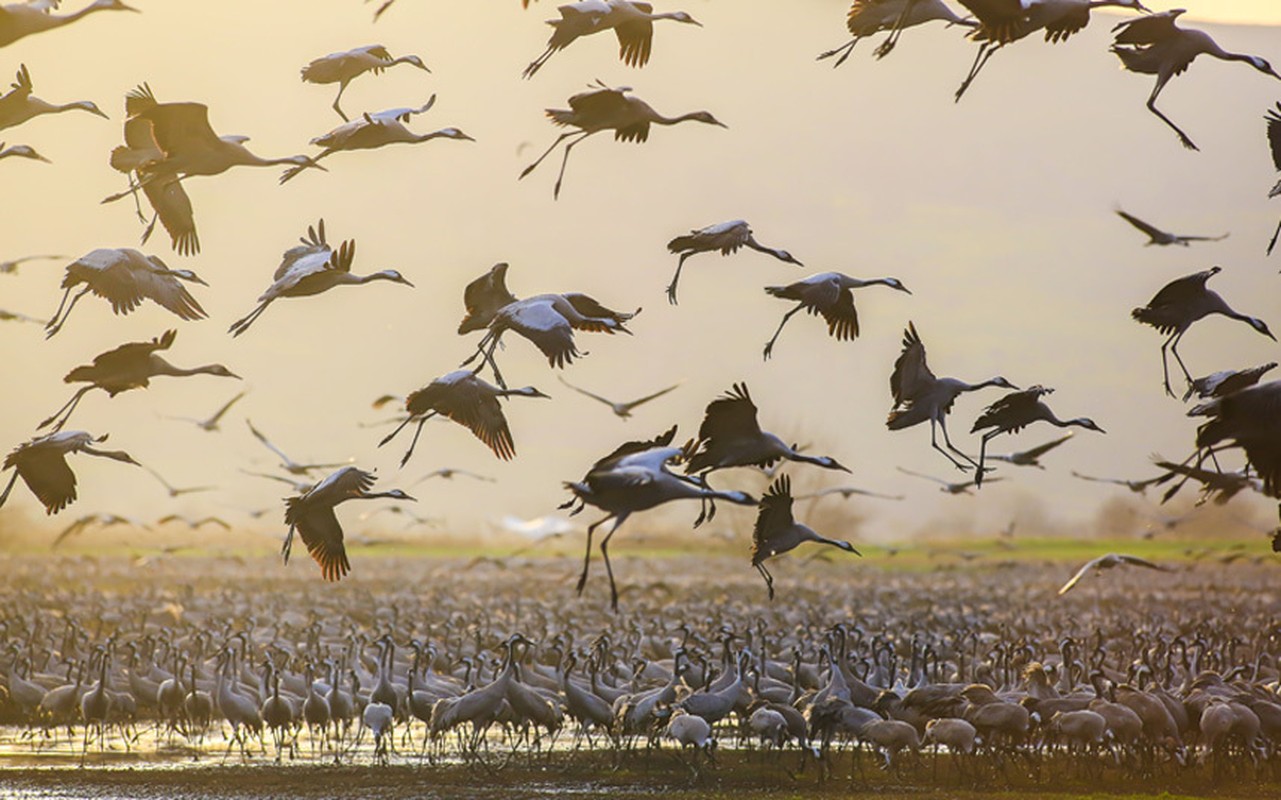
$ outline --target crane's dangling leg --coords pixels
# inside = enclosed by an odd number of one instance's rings
[[[837,48],[820,53],[815,60],[822,60],[841,54],[839,59],[834,63],[833,68],[839,67],[849,56],[861,37],[854,37],[848,42]]]
[[[349,79],[341,81],[339,90],[332,107],[345,122],[350,122],[349,118],[345,114],[340,107],[340,100],[349,82]]]
[[[518,179],[522,179],[531,172],[563,141],[567,138],[576,135],[581,134],[582,130],[572,130],[559,135],[550,147],[534,162],[522,171]]]
[[[494,354],[500,342],[500,336],[495,336],[485,354],[484,358],[489,364],[494,373],[495,379],[501,389],[507,390],[508,386],[502,376],[495,359]]]
[[[904,4],[903,9],[896,19],[888,38],[873,52],[878,59],[883,58],[891,52],[896,44],[898,39],[906,25],[907,20],[918,0],[908,0]]]
[[[989,42],[984,42],[980,47],[979,51],[969,73],[955,94],[954,99],[955,103],[959,101],[990,58],[998,48]]]
[[[1191,385],[1193,380],[1190,374],[1177,351],[1177,345],[1186,331],[1185,329],[1176,333],[1170,340],[1170,350],[1183,373],[1188,384]],[[1167,375],[1167,392],[1169,392],[1168,381]],[[1170,396],[1174,396],[1171,391]]]
[[[1275,247],[1279,237],[1281,237],[1281,222],[1280,220],[1267,248],[1266,255],[1270,255]]]
[[[562,162],[554,188],[553,194],[554,200],[558,198],[569,156],[573,147],[592,134],[592,132],[586,132],[580,138],[568,143],[565,147]]]
[[[418,423],[414,436],[408,449],[400,462],[400,466],[403,468],[411,456],[416,446],[417,442],[425,424],[431,417],[435,416],[438,412],[432,411],[421,418]]]
[[[1155,86],[1146,104],[1149,111],[1157,116],[1178,135],[1180,141],[1186,148],[1199,151],[1199,149],[1191,139],[1176,125],[1156,107],[1155,102],[1172,75],[1172,73],[1159,76]]]
[[[57,421],[57,423],[52,429],[53,433],[59,431],[65,424],[85,393],[98,387],[92,384],[78,389],[70,400],[60,409],[55,414],[43,421],[38,426],[38,430],[46,427]]]
[[[677,286],[683,265],[686,259],[698,251],[692,251],[681,254],[677,268],[671,283],[667,287],[666,291],[670,304],[677,305]]]
[[[53,327],[57,322],[63,311],[65,305],[73,287],[69,286],[65,290],[59,305],[55,313],[51,318],[46,325],[46,329]]]
[[[489,330],[483,338],[479,341],[476,351],[460,364],[460,368],[465,367],[484,355],[485,350],[490,343],[495,334]],[[478,373],[483,367],[485,362],[483,360],[481,366],[476,369],[473,373]]]
[[[243,318],[236,321],[229,327],[228,332],[232,333],[233,337],[237,337],[245,332],[259,316],[263,313],[274,298],[271,298],[259,304],[256,308]]]
[[[54,324],[54,320],[50,320],[49,324],[46,327],[46,338],[49,338],[58,333],[78,301],[90,291],[90,287],[87,284],[72,300],[61,320]],[[66,296],[64,295],[64,301]]]
[[[762,562],[755,566],[766,582],[769,600],[773,602],[775,595],[772,576]]]
[[[939,426],[942,430],[945,444],[950,451],[960,456],[972,466],[977,468],[979,464],[958,448],[954,446],[950,439],[946,424],[946,416],[939,419]]]
[[[968,466],[959,462],[949,453],[938,444],[937,439],[936,423],[934,419],[931,419],[931,443],[932,447],[941,453],[959,470],[963,472],[969,470]]]
[[[587,527],[587,538],[583,568],[576,586],[577,593],[581,596],[585,586],[589,569],[592,537],[594,531],[598,526],[615,517],[612,513]]]
[[[7,500],[12,489],[15,484],[18,477],[18,471],[15,469],[4,491],[0,496],[0,507],[2,507]]]
[[[600,547],[610,585],[611,597],[611,608],[613,612],[618,613],[618,593],[607,548],[611,538],[628,516],[630,512],[624,512],[616,517],[615,521],[610,530],[601,540]]]
[[[290,525],[288,532],[282,546],[281,554],[282,552],[283,563],[287,564],[291,553],[292,542],[293,540],[296,527],[295,525]]]
[[[540,56],[528,65],[522,73],[523,78],[528,79],[532,77],[551,56],[555,51],[554,46],[549,46]]]
[[[975,477],[975,489],[981,488],[983,477],[986,470],[983,465],[985,461],[985,452],[988,441],[1003,432],[999,429],[989,431],[982,436],[980,450],[980,456]]]
[[[764,359],[767,360],[771,357],[772,349],[784,327],[793,315],[800,311],[805,307],[805,303],[801,303],[785,314],[777,329],[772,337],[766,344],[763,351]]]

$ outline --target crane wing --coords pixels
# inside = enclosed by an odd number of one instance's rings
[[[406,410],[415,417],[434,410],[451,420],[467,428],[502,460],[511,460],[515,455],[514,442],[498,398],[490,392],[482,390],[471,378],[447,384],[434,382],[406,397]]]
[[[910,321],[903,338],[903,349],[895,364],[890,380],[891,392],[896,405],[906,404],[935,383],[937,379],[928,366],[926,359],[926,351],[913,323]]]
[[[194,218],[194,211],[187,193],[175,176],[166,176],[161,179],[148,181],[143,187],[144,193],[156,214],[157,218],[170,236],[172,249],[181,255],[194,255],[200,253],[200,245]]]
[[[1152,225],[1122,210],[1117,209],[1115,213],[1136,228],[1153,239],[1170,235]]]
[[[1149,45],[1177,35],[1180,29],[1176,25],[1176,18],[1185,12],[1183,8],[1146,15],[1124,21],[1114,26],[1113,31],[1116,35],[1114,40],[1115,44]]]
[[[1026,389],[1009,393],[989,405],[978,417],[971,428],[971,433],[989,427],[993,427],[1011,431],[1016,431],[1024,427],[1026,421],[1015,426],[1010,425],[1011,421],[1027,420],[1032,407],[1037,404],[1042,396],[1052,393],[1053,389],[1035,385]]]
[[[726,394],[712,401],[707,407],[698,433],[700,441],[729,440],[745,437],[759,436],[761,432],[757,418],[757,408],[751,398],[745,384],[736,382]]]
[[[486,327],[499,309],[518,300],[505,286],[505,276],[509,265],[505,262],[500,262],[492,267],[487,273],[467,284],[464,290],[465,316],[458,329],[459,334],[463,334]]]
[[[1267,124],[1267,136],[1274,165],[1277,170],[1281,172],[1281,102],[1278,102],[1274,110],[1269,110],[1265,117]]]
[[[15,116],[20,108],[25,105],[27,98],[31,95],[33,88],[27,67],[23,63],[16,74],[15,81],[12,85],[12,90],[0,97],[0,122],[11,116]]]
[[[1076,573],[1058,590],[1057,594],[1061,596],[1068,592],[1079,583],[1081,579],[1095,567],[1098,559],[1095,559],[1088,562],[1078,569]]]
[[[852,289],[841,289],[835,303],[823,307],[820,312],[828,325],[828,332],[839,341],[856,339],[860,333],[857,311],[854,304]]]
[[[644,452],[652,449],[670,446],[677,432],[677,426],[674,425],[662,434],[650,440],[639,440],[625,442],[608,455],[598,460],[592,467],[590,472],[603,471],[607,470],[627,456]]]
[[[1177,279],[1171,282],[1158,291],[1149,303],[1147,307],[1153,309],[1163,306],[1181,304],[1197,297],[1205,291],[1206,282],[1220,270],[1216,267]]]
[[[309,505],[305,496],[286,499],[285,522],[298,531],[310,555],[321,568],[323,578],[328,581],[338,581],[350,571],[350,564],[345,551],[342,529],[331,505]]]
[[[620,46],[619,55],[621,60],[630,67],[643,67],[650,58],[652,46],[653,27],[651,19],[641,18],[615,26],[615,33]],[[640,10],[650,14],[652,6],[647,10],[643,7],[649,5],[644,3],[632,3]]]
[[[1068,434],[1024,451],[1022,454],[1033,459],[1038,458],[1053,449],[1061,445],[1073,437],[1073,433],[1069,432]]]
[[[56,514],[76,499],[76,477],[68,465],[63,454],[49,448],[22,446],[6,459],[5,468],[14,465],[28,487],[45,508],[48,514]]]
[[[156,142],[169,157],[207,148],[220,140],[208,122],[208,108],[204,104],[192,102],[156,103],[138,115],[151,121]]]
[[[777,534],[790,528],[795,523],[792,511],[793,501],[790,490],[790,477],[782,474],[769,488],[758,503],[758,513],[753,530],[752,565],[757,566],[765,560],[775,554],[771,541]]]

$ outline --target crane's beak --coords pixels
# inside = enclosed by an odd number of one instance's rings
[[[136,13],[142,13],[141,10],[124,4],[121,4],[118,8],[118,10],[124,10]]]

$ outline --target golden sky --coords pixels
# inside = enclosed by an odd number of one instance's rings
[[[798,483],[843,483],[909,496],[911,502],[855,501],[869,537],[895,538],[937,523],[987,532],[1025,511],[1067,525],[1089,520],[1115,493],[1071,479],[1068,470],[1130,478],[1151,475],[1150,453],[1182,458],[1190,451],[1195,424],[1160,389],[1159,334],[1128,317],[1168,281],[1219,263],[1225,270],[1211,283],[1231,304],[1281,329],[1280,259],[1262,256],[1281,209],[1266,196],[1275,179],[1261,117],[1281,96],[1281,85],[1244,65],[1202,60],[1168,86],[1160,104],[1203,148],[1189,153],[1144,107],[1152,78],[1124,72],[1108,49],[1111,15],[1061,46],[1030,38],[997,54],[961,104],[951,99],[975,52],[958,30],[934,25],[907,30],[894,54],[877,62],[865,41],[839,70],[813,57],[845,40],[843,2],[662,0],[658,10],[687,9],[704,27],[657,22],[652,62],[641,71],[621,65],[612,36],[588,37],[553,57],[531,81],[519,73],[545,46],[553,3],[400,1],[377,23],[359,0],[136,0],[143,14],[105,13],[0,50],[0,75],[29,66],[38,95],[52,101],[94,99],[112,119],[75,112],[37,119],[0,136],[34,146],[55,162],[1,161],[0,259],[45,252],[69,257],[0,276],[0,308],[47,317],[57,305],[62,266],[97,247],[137,247],[141,229],[130,203],[98,204],[125,185],[106,157],[121,140],[124,92],[147,81],[162,101],[202,101],[218,133],[251,135],[250,148],[267,157],[314,151],[306,142],[341,123],[330,107],[335,89],[301,84],[297,71],[316,56],[374,42],[423,57],[432,74],[404,67],[354,80],[343,99],[349,112],[438,102],[410,126],[419,131],[454,125],[475,138],[339,155],[282,187],[276,169],[241,169],[188,182],[204,249],[193,259],[175,255],[161,231],[142,249],[209,281],[193,291],[211,319],[185,324],[149,302],[128,317],[113,317],[102,299],[83,299],[61,334],[46,342],[37,325],[0,324],[0,451],[20,444],[72,392],[61,376],[105,349],[179,329],[169,360],[183,366],[221,361],[246,379],[158,379],[148,390],[87,396],[69,426],[102,433],[179,485],[218,484],[219,492],[171,499],[147,476],[109,462],[76,458],[82,498],[53,523],[92,512],[217,514],[276,536],[285,488],[239,474],[238,468],[270,470],[274,459],[247,434],[247,416],[295,459],[344,460],[378,471],[381,487],[403,486],[441,465],[497,476],[499,484],[432,481],[416,487],[420,513],[474,531],[503,514],[550,514],[565,496],[561,487],[624,439],[654,436],[679,421],[681,440],[695,434],[705,404],[741,379],[750,384],[764,427],[850,465],[850,477],[793,468]],[[385,392],[404,394],[455,368],[475,343],[456,335],[463,286],[498,261],[510,261],[509,286],[519,296],[576,289],[618,309],[644,308],[629,337],[580,336],[587,356],[562,373],[570,381],[622,400],[683,380],[681,388],[623,422],[562,386],[532,345],[510,335],[501,362],[512,385],[534,385],[555,398],[507,404],[519,458],[502,464],[460,426],[428,424],[409,467],[397,468],[408,435],[380,450],[370,401]],[[1051,404],[1062,417],[1092,416],[1109,434],[1081,432],[1039,471],[1009,469],[977,498],[947,498],[895,466],[955,479],[923,428],[888,432],[889,376],[906,322],[915,321],[936,373],[977,381],[1000,373],[1019,385],[1056,386]],[[557,135],[542,113],[597,79],[627,87],[666,114],[706,108],[728,125],[657,128],[642,146],[595,136],[575,150],[560,201],[552,202],[555,159],[519,182],[518,172]],[[285,249],[323,216],[332,240],[357,239],[356,272],[398,268],[417,288],[381,283],[276,303],[245,335],[232,340],[225,328],[252,308]],[[818,319],[797,315],[766,364],[759,350],[788,307],[761,289],[824,270],[902,279],[912,296],[871,287],[856,294],[863,336],[853,343],[830,340]],[[676,308],[663,295],[676,263],[664,244],[683,231],[734,218],[750,220],[760,241],[796,254],[804,269],[754,253],[698,255],[687,263]],[[1180,348],[1194,375],[1276,359],[1278,346],[1241,324],[1218,318],[1197,323]],[[1119,206],[1179,233],[1232,234],[1227,240],[1188,248],[1151,248],[1111,212]],[[1189,18],[1281,23],[1281,8],[1263,0],[1188,0]],[[1277,28],[1206,25],[1221,45],[1281,62]],[[250,392],[213,435],[161,415],[205,417],[242,388]],[[950,431],[975,452],[968,425],[999,390],[958,401]],[[1058,433],[1046,428],[996,440],[993,451],[1030,447]],[[0,514],[43,516],[24,487]],[[753,476],[729,473],[716,484],[761,489]],[[697,511],[680,507],[658,518],[686,525]],[[750,515],[717,517],[717,525],[750,525]],[[248,511],[280,506],[256,522]]]

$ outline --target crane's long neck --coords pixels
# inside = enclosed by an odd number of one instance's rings
[[[788,254],[784,251],[761,244],[755,240],[753,236],[749,235],[744,244],[748,247],[759,252],[767,253],[781,260],[787,260]]]
[[[654,124],[659,124],[668,126],[678,124],[685,121],[698,120],[705,116],[707,112],[702,112],[694,111],[674,117],[667,117],[656,113],[651,120]]]
[[[177,367],[157,356],[153,356],[152,360],[153,366],[152,374],[179,377],[190,376],[200,374],[221,375],[225,370],[224,366],[216,364],[203,365],[191,368],[185,368]]]
[[[96,3],[91,3],[90,5],[71,13],[63,15],[43,14],[31,17],[34,23],[31,27],[36,30],[41,31],[49,30],[72,23],[96,11],[103,10],[104,7],[100,6]]]
[[[1004,382],[999,378],[992,378],[976,384],[962,384],[960,391],[965,392],[976,391],[985,388],[1002,385]]]

